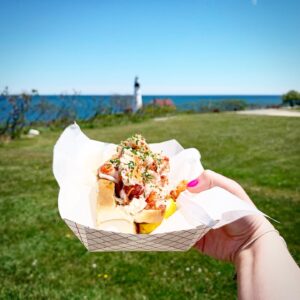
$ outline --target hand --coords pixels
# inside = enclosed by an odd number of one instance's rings
[[[274,230],[273,226],[265,217],[261,216],[250,215],[242,218],[234,222],[215,230],[213,229],[208,232],[203,238],[196,243],[195,247],[203,253],[215,258],[222,260],[234,262],[239,251],[248,242],[268,231]],[[254,204],[240,185],[236,182],[224,176],[209,170],[205,170],[199,177],[188,184],[188,190],[193,193],[198,193],[216,186],[220,187],[230,192],[238,197],[242,200],[249,203],[254,206]]]

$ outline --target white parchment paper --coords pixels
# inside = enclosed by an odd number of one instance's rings
[[[53,168],[53,172],[60,188],[58,200],[58,206],[61,217],[92,228],[96,228],[95,222],[96,217],[97,179],[96,174],[99,167],[105,160],[109,159],[116,149],[116,145],[108,143],[91,140],[82,132],[77,124],[73,124],[66,128],[58,140],[54,148]],[[181,230],[186,230],[194,228],[200,225],[205,225],[211,228],[217,228],[250,214],[264,214],[257,209],[241,200],[232,194],[223,189],[216,187],[198,194],[192,194],[187,191],[183,192],[177,200],[178,208],[176,212],[159,226],[152,234]],[[175,186],[182,180],[191,180],[197,177],[203,170],[200,160],[201,156],[198,150],[193,148],[185,149],[175,140],[170,140],[161,143],[150,144],[151,149],[156,152],[161,151],[170,158],[170,173],[169,177],[170,183]],[[124,135],[124,139],[128,138]]]

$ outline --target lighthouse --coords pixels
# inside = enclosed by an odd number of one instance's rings
[[[141,109],[143,105],[142,100],[142,96],[141,91],[140,84],[138,80],[138,77],[135,77],[134,88],[134,95],[133,100],[132,111],[135,112],[140,109]]]

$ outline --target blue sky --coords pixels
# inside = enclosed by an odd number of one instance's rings
[[[143,93],[148,94],[279,94],[291,89],[300,89],[300,1],[296,0],[158,0],[97,0],[82,1],[54,0],[32,1],[0,0],[0,88],[8,86],[11,92],[19,92],[36,88],[42,94],[54,94],[76,90],[84,94],[131,93],[135,74],[140,77]]]

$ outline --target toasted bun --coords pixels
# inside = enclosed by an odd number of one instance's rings
[[[126,233],[136,233],[136,228],[134,222],[139,223],[159,223],[163,221],[164,212],[160,210],[145,209],[137,213],[133,218],[129,215],[120,207],[116,205],[115,196],[115,183],[109,180],[105,179],[98,179],[98,187],[99,189],[97,201],[97,227],[103,230],[116,231]]]
[[[98,190],[97,206],[97,210],[100,210],[104,208],[112,208],[116,206],[114,194],[115,192],[115,183],[106,179],[99,179],[98,182],[98,186],[99,192]]]
[[[126,212],[119,207],[116,206],[115,195],[114,197],[115,189],[115,183],[106,179],[98,179],[98,185],[99,191],[98,191],[96,219],[97,227],[98,229],[112,231],[127,233],[136,233],[136,227],[133,221],[133,218],[129,216]]]
[[[158,223],[162,222],[164,214],[165,213],[161,210],[157,209],[158,210],[145,209],[140,212],[136,214],[135,213],[134,220],[137,223]]]
[[[136,227],[134,223],[134,222],[122,219],[113,219],[115,220],[110,220],[103,222],[99,224],[98,229],[109,231],[118,232],[135,234],[136,232]]]

